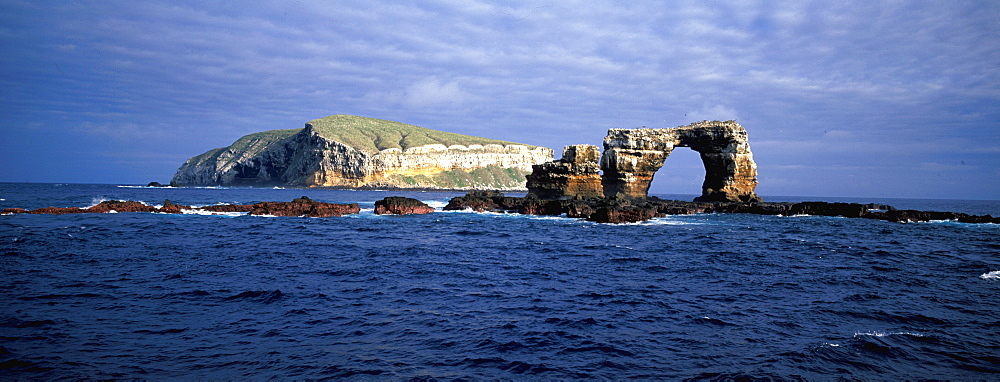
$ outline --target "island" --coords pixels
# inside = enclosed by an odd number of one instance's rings
[[[553,160],[553,151],[549,148],[439,131],[392,121],[349,115],[334,115],[310,121],[301,129],[273,130],[246,135],[227,147],[213,149],[189,159],[178,169],[169,185],[176,186],[250,186],[319,187],[363,189],[428,189],[471,190],[476,189],[525,190],[525,175],[531,172],[534,165]]]

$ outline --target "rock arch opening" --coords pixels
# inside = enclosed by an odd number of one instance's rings
[[[699,153],[693,150],[681,148],[673,151],[665,160],[663,166],[656,173],[650,184],[649,195],[672,195],[668,199],[690,199],[700,195],[705,169]],[[679,198],[680,194],[686,198]]]
[[[695,201],[735,201],[748,202],[761,200],[754,192],[757,184],[757,172],[745,129],[734,121],[705,121],[682,127],[665,129],[610,129],[604,140],[604,150],[600,164],[604,197],[619,198],[647,197],[654,174],[663,166],[666,159],[676,147],[687,147],[699,153],[705,169],[705,176],[702,186],[702,195]]]

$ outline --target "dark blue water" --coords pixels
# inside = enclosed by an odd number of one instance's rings
[[[367,378],[575,379],[772,377],[890,379],[908,378],[997,379],[1000,365],[1000,226],[940,222],[903,224],[861,219],[712,214],[670,217],[633,225],[604,225],[563,218],[448,212],[419,216],[377,216],[370,213],[374,201],[390,195],[415,197],[439,205],[458,193],[372,192],[252,189],[154,189],[93,185],[0,184],[0,208],[84,207],[108,198],[198,205],[288,200],[304,195],[323,202],[361,202],[363,214],[337,218],[292,218],[153,214],[9,215],[0,218],[0,378],[284,379]],[[998,214],[999,202],[897,200],[897,208],[934,209],[943,202],[957,212]]]

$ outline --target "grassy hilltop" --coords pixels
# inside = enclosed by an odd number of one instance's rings
[[[393,121],[349,115],[334,115],[314,120],[309,122],[320,135],[330,140],[339,142],[365,152],[372,153],[391,148],[404,149],[432,144],[453,145],[492,144],[509,145],[518,143],[439,131]],[[535,147],[530,145],[524,145],[530,148]]]
[[[334,115],[307,122],[317,134],[328,140],[340,143],[371,155],[387,149],[397,149],[404,151],[410,148],[434,144],[447,146],[458,145],[522,145],[532,149],[538,146],[439,131],[393,121],[349,115]],[[226,173],[231,178],[234,171],[244,174],[256,174],[259,169],[248,169],[249,159],[256,157],[268,149],[301,132],[303,128],[266,131],[245,135],[229,146],[213,149],[191,158],[179,169],[173,180],[176,184],[197,185],[216,184],[216,177]],[[478,187],[503,189],[523,187],[525,171],[521,169],[490,166],[469,171],[459,169],[447,170],[433,175],[405,174],[399,173],[389,174],[378,184],[408,188],[426,188],[461,189]],[[250,178],[239,177],[241,184],[250,184]]]
[[[451,145],[494,144],[507,145],[516,144],[534,148],[535,146],[512,142],[439,131],[393,121],[349,115],[333,115],[308,122],[323,137],[371,154],[390,148],[397,148],[404,151],[408,148],[434,144]],[[303,129],[280,129],[249,134],[242,137],[229,146],[210,150],[190,159],[190,163],[195,164],[204,163],[208,160],[216,160],[223,152],[246,153],[250,156],[256,155],[270,145],[299,132]]]

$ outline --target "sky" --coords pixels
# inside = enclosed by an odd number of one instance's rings
[[[1000,2],[992,1],[674,1],[442,2],[296,1],[247,2],[199,1],[0,1],[0,182],[42,182],[136,184],[167,182],[186,159],[254,132],[301,127],[310,120],[336,114],[350,114],[397,121],[439,130],[551,147],[559,154],[564,146],[583,143],[600,145],[609,128],[671,128],[702,120],[735,120],[747,129],[758,169],[759,195],[981,199],[1000,200]],[[699,194],[704,171],[696,152],[679,147],[656,175],[650,193]]]

